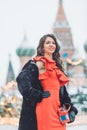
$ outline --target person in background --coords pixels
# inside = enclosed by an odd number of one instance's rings
[[[19,125],[19,130],[66,130],[66,123],[70,123],[74,121],[75,120],[75,116],[78,112],[77,108],[73,105],[69,96],[65,84],[66,86],[69,82],[69,79],[67,75],[64,72],[63,66],[62,63],[62,59],[61,61],[59,50],[60,52],[60,47],[55,36],[52,34],[47,34],[43,36],[42,36],[39,42],[37,49],[37,53],[35,57],[31,60],[23,67],[22,71],[18,76],[17,78],[18,88],[21,93],[23,97],[23,103],[22,108]]]

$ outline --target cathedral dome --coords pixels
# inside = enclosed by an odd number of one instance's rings
[[[17,49],[16,52],[18,56],[33,56],[35,53],[35,49],[34,48],[29,46],[29,43],[25,34],[24,37],[20,45]]]

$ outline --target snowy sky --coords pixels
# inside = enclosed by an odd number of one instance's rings
[[[24,31],[26,31],[26,34],[29,41],[30,46],[32,45],[36,47],[41,36],[44,34],[52,32],[53,25],[55,20],[58,7],[59,0],[0,0],[0,60],[1,58],[0,67],[0,86],[4,84],[5,83],[8,65],[9,52],[11,54],[11,58],[13,66],[15,73],[15,75],[17,75],[19,64],[19,59],[16,54],[15,52],[17,47],[19,46],[22,40],[24,35]],[[66,16],[70,25],[72,34],[73,40],[75,46],[78,50],[79,55],[84,58],[85,56],[85,54],[83,46],[84,44],[87,40],[87,0],[63,0],[63,4]]]

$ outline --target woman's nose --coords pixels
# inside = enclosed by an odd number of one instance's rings
[[[53,46],[54,45],[53,42],[50,42],[50,46]]]

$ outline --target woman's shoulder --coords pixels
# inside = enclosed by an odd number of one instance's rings
[[[44,56],[37,56],[32,59],[36,62],[39,61],[46,62],[46,60]]]
[[[45,64],[46,62],[43,56],[38,56],[33,58],[34,60],[35,61],[40,73],[43,71],[45,71]]]
[[[37,56],[33,58],[35,62],[36,61],[41,61],[45,63],[54,63],[56,62],[52,59],[48,59],[47,57],[43,56]]]

